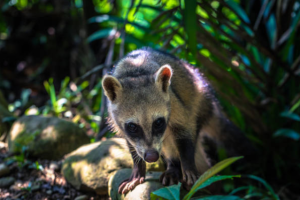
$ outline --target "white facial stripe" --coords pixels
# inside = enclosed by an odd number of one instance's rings
[[[138,119],[134,118],[129,118],[124,122],[127,123],[133,123],[138,124],[139,120],[138,122]]]

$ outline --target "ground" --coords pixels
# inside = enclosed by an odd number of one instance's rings
[[[9,155],[6,148],[2,147],[0,150],[0,163],[7,163],[10,169],[10,173],[6,176],[14,177],[15,183],[11,186],[7,188],[0,188],[0,199],[4,199],[7,200],[11,199],[49,200],[53,199],[58,200],[66,200],[68,199],[72,200],[76,198],[81,199],[106,200],[111,199],[107,196],[99,196],[94,193],[87,193],[78,191],[69,184],[61,174],[60,171],[61,161],[41,160],[28,160],[26,159],[21,162],[20,156],[16,157]],[[15,162],[16,158],[20,160]]]

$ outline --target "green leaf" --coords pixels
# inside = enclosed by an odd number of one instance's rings
[[[197,6],[196,1],[192,0],[185,0],[184,14],[184,18],[183,18],[185,26],[185,29],[188,36],[188,44],[192,53],[196,53],[197,46],[196,35],[196,29],[197,25],[196,21],[197,19],[196,12],[196,8]]]
[[[245,177],[250,178],[258,181],[262,183],[270,192],[273,198],[271,199],[278,200],[279,200],[279,198],[277,194],[276,194],[272,188],[266,181],[259,177],[252,175],[246,175],[242,177]]]
[[[300,121],[300,116],[294,113],[287,111],[285,111],[281,113],[280,116],[292,119],[296,121]]]
[[[294,112],[300,105],[300,98],[292,107],[290,110],[290,112]]]
[[[115,34],[116,30],[112,28],[106,28],[108,29],[104,29],[97,31],[88,37],[87,40],[89,42],[91,42],[95,40],[107,37],[111,35]]]
[[[152,192],[151,196],[151,200],[155,200],[157,197],[161,197],[168,200],[180,200],[180,191],[181,183],[177,184],[179,185],[175,185],[167,187],[162,188],[153,192]]]
[[[228,179],[232,179],[236,177],[240,178],[242,176],[238,175],[222,175],[218,176],[214,176],[210,178],[197,188],[196,190],[199,190],[204,188],[210,185],[215,182],[224,180]]]
[[[215,195],[211,196],[201,197],[192,198],[192,200],[241,200],[243,199],[237,196],[234,196],[230,195],[232,196],[226,195],[227,196],[223,195]]]
[[[189,200],[192,196],[203,183],[208,180],[208,179],[216,174],[234,162],[244,157],[242,156],[240,157],[235,157],[226,159],[218,163],[214,166],[206,171],[196,182],[189,193],[184,197],[184,200]]]
[[[283,55],[284,59],[287,59],[288,57],[289,51],[291,46],[293,45],[296,34],[297,28],[297,26],[300,20],[300,12],[298,12],[296,16],[294,18],[289,29],[291,33],[289,34],[289,38],[286,44],[283,49]]]
[[[235,1],[231,0],[226,0],[228,1],[225,1],[230,8],[237,13],[240,17],[241,18],[247,23],[248,23],[249,25],[250,21],[246,13],[245,12]]]
[[[289,138],[296,140],[299,140],[300,138],[300,134],[297,132],[291,129],[280,129],[276,131],[273,135],[273,137],[283,136]]]
[[[100,23],[108,21],[113,21],[117,23],[123,24],[125,23],[125,19],[119,17],[107,15],[99,15],[101,16],[96,16],[89,19],[88,22],[89,23]],[[147,21],[143,20],[142,23],[139,23],[127,21],[126,23],[130,24],[134,26],[143,30],[148,30],[149,24],[148,25]]]

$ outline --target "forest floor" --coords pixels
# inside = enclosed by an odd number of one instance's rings
[[[62,161],[40,160],[35,161],[26,159],[22,161],[19,157],[13,156],[8,154],[7,149],[4,147],[0,149],[0,163],[8,163],[9,168],[11,172],[5,177],[12,177],[15,179],[14,184],[6,188],[0,188],[0,199],[11,200],[19,200],[23,199],[30,200],[74,200],[72,199],[85,200],[89,199],[92,200],[107,200],[111,199],[107,196],[99,196],[95,194],[91,193],[84,193],[77,190],[68,183],[62,175],[60,171]]]

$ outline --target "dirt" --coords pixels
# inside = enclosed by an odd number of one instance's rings
[[[22,158],[22,155],[9,155],[6,148],[0,148],[0,163],[6,163],[10,169],[10,173],[5,177],[14,177],[15,183],[11,186],[7,188],[0,188],[0,199],[11,200],[21,200],[25,199],[32,200],[72,200],[78,197],[82,197],[86,196],[86,199],[95,200],[110,200],[109,196],[100,196],[93,193],[88,193],[77,190],[70,185],[60,173],[60,169],[62,161],[41,160],[25,159]]]

